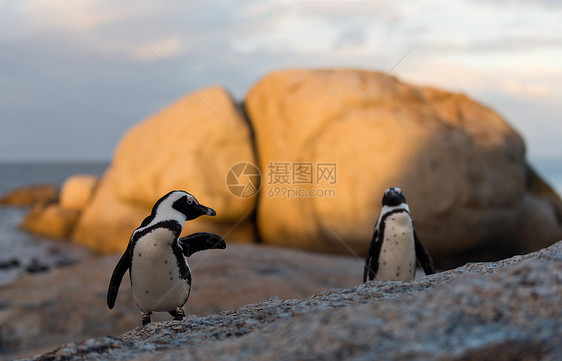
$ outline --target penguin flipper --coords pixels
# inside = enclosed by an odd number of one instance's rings
[[[183,250],[183,254],[187,257],[189,257],[193,254],[199,251],[210,249],[226,249],[226,244],[224,240],[221,236],[212,233],[202,232],[198,232],[181,238],[178,240]]]
[[[114,307],[115,303],[122,279],[125,273],[131,266],[131,251],[130,253],[131,246],[130,242],[127,248],[119,261],[116,266],[111,277],[108,290],[107,299],[107,304],[110,310]]]
[[[414,231],[414,237],[415,249],[416,257],[418,261],[423,269],[426,275],[434,274],[435,272],[434,264],[431,256],[429,252],[421,242]]]
[[[378,270],[378,260],[382,244],[382,242],[378,240],[378,229],[376,229],[373,235],[370,245],[368,253],[366,259],[364,269],[363,282],[374,279],[376,274]]]

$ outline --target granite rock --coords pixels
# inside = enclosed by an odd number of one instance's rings
[[[76,223],[80,215],[80,211],[73,209],[67,209],[62,207],[57,203],[51,203],[49,204],[38,204],[31,208],[31,209],[25,217],[21,225],[21,228],[27,231],[40,235],[52,238],[65,239],[70,239]]]
[[[36,184],[38,185],[22,186],[7,192],[0,197],[0,205],[13,206],[32,206],[38,204],[44,204],[57,202],[59,198],[59,191],[57,185],[47,184]]]
[[[326,252],[366,254],[380,208],[383,190],[396,185],[403,190],[416,223],[417,233],[440,265],[459,257],[457,264],[471,260],[498,259],[543,248],[562,238],[562,201],[526,164],[524,140],[498,113],[464,95],[406,83],[386,74],[360,70],[338,69],[334,70],[291,70],[274,72],[261,79],[249,92],[245,101],[248,116],[255,131],[256,148],[264,178],[257,209],[257,226],[262,240],[266,243]],[[333,175],[329,177],[327,165],[333,165]],[[296,196],[298,189],[303,196]]]
[[[96,176],[84,174],[80,174],[69,177],[64,183],[61,188],[59,205],[63,208],[68,209],[82,211],[88,206],[94,193],[99,180]]]
[[[234,360],[412,360],[559,360],[562,355],[562,310],[562,241],[536,253],[491,263],[475,263],[409,282],[373,281],[352,288],[329,290],[304,299],[283,300],[276,298],[206,317],[190,316],[183,321],[154,322],[145,327],[138,327],[118,337],[102,337],[62,346],[50,352],[34,357],[35,361],[62,359],[69,360]]]
[[[55,185],[41,185],[22,187],[7,193],[0,203],[13,206],[32,206],[21,224],[21,228],[32,233],[51,238],[69,240],[84,208],[88,206],[97,184],[98,178],[91,175],[74,175],[67,179],[62,186],[60,192]]]

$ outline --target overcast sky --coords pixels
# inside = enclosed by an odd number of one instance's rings
[[[0,161],[39,160],[110,160],[118,141],[129,127],[194,89],[220,84],[240,100],[254,83],[270,71],[298,67],[357,67],[386,72],[395,67],[391,73],[404,81],[464,93],[500,112],[526,138],[529,157],[562,156],[562,1],[533,0],[387,1],[218,1],[12,0],[0,0]]]

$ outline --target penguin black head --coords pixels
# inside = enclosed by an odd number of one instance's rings
[[[184,216],[186,221],[195,219],[202,215],[215,216],[216,212],[210,208],[200,204],[194,196],[187,192],[175,190],[168,193],[157,201],[152,210],[152,215],[155,216],[161,215],[163,216],[168,215],[168,218],[176,218],[171,213],[179,213]]]
[[[405,197],[403,194],[400,188],[396,187],[392,187],[385,190],[382,201],[382,205],[392,207],[397,206],[404,203],[405,205],[406,201]]]
[[[186,220],[192,220],[203,215],[214,216],[217,214],[213,209],[200,204],[195,197],[188,193],[177,200],[173,203],[172,208],[176,209],[182,213],[186,216]]]

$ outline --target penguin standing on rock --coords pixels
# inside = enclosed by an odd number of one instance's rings
[[[399,187],[393,187],[385,190],[382,202],[383,206],[374,231],[365,264],[363,282],[370,280],[391,280],[408,281],[414,279],[416,267],[416,258],[427,275],[435,273],[432,258],[415,233],[414,223],[404,196]]]
[[[202,215],[215,216],[216,212],[212,209],[200,204],[194,196],[184,191],[172,191],[158,200],[153,207],[151,213],[132,234],[127,248],[115,268],[110,281],[107,297],[107,303],[110,310],[114,307],[119,288],[125,272],[129,270],[131,285],[134,301],[142,313],[142,324],[145,325],[150,322],[152,312],[169,312],[177,320],[182,320],[184,316],[183,307],[189,296],[191,285],[191,274],[187,258],[197,251],[216,248],[225,249],[226,245],[224,239],[217,235],[209,233],[195,233],[182,238],[178,238],[186,221],[195,219]]]

